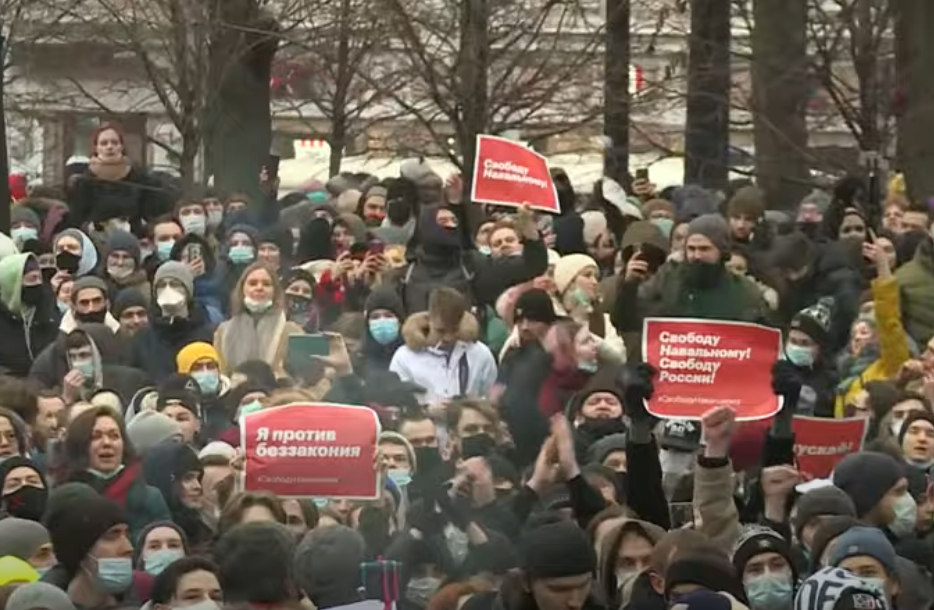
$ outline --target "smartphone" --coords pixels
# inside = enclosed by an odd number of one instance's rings
[[[278,154],[270,154],[268,158],[265,166],[269,182],[273,182],[278,179],[279,168],[280,164],[280,158]]]
[[[641,168],[636,170],[635,177],[636,180],[644,180],[649,181],[649,170],[646,168]]]
[[[184,250],[184,254],[185,262],[188,263],[203,259],[201,245],[192,243],[185,246]]]
[[[375,240],[370,243],[369,248],[369,253],[372,255],[382,255],[385,250],[385,243],[381,241]]]
[[[351,245],[349,249],[349,252],[352,258],[356,260],[362,260],[366,257],[369,247],[364,243],[357,242]]]
[[[322,334],[297,334],[289,336],[287,347],[288,356],[294,355],[299,358],[307,360],[311,356],[325,356],[329,355],[330,351],[329,341],[328,337]]]

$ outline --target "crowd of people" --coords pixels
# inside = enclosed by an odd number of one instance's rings
[[[934,244],[930,209],[907,199],[897,180],[879,200],[859,178],[844,178],[830,191],[815,190],[788,213],[766,209],[764,193],[747,181],[716,193],[692,184],[658,191],[644,176],[623,185],[604,177],[588,195],[577,194],[563,170],[552,170],[562,209],[553,214],[467,202],[460,178],[442,179],[422,160],[407,161],[396,178],[342,173],[281,197],[265,169],[258,178],[264,197],[212,192],[185,193],[126,158],[120,126],[104,125],[94,134],[92,158],[69,163],[64,186],[32,186],[12,204],[10,233],[0,236],[0,610],[263,609],[398,608],[408,610],[930,610],[934,605]],[[772,390],[783,399],[779,413],[763,422],[740,422],[731,407],[715,407],[698,420],[658,420],[645,409],[657,374],[641,355],[643,321],[653,317],[755,322],[782,330],[782,353],[771,370]],[[382,492],[376,500],[282,496],[243,487],[240,417],[263,409],[323,402],[371,407],[381,422],[374,463]],[[828,480],[814,481],[795,464],[794,416],[869,419],[864,447],[842,458]],[[301,354],[291,337],[323,337],[327,353]]]

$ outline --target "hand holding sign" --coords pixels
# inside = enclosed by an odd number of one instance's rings
[[[701,418],[702,430],[702,437],[705,443],[704,456],[710,458],[724,458],[728,456],[731,442],[736,426],[736,412],[729,407],[717,407],[706,412]]]

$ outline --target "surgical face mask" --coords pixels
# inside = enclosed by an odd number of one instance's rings
[[[220,382],[220,377],[218,371],[196,371],[191,373],[191,375],[195,380],[204,394],[213,395],[218,393]]]
[[[167,241],[158,242],[156,246],[156,253],[160,261],[166,261],[170,258],[172,250],[176,244],[175,240],[169,240]]]
[[[488,246],[478,246],[478,251],[482,254],[486,256],[491,256],[492,252],[490,247]]]
[[[670,235],[674,227],[674,220],[667,218],[656,218],[649,221],[658,228],[662,233],[666,239],[670,239]]]
[[[212,228],[215,228],[220,225],[223,220],[223,210],[212,210],[207,212],[207,225]]]
[[[63,314],[67,312],[70,308],[69,304],[67,302],[57,301],[56,300],[56,304],[59,311]]]
[[[230,248],[228,256],[231,262],[235,264],[248,264],[254,261],[255,255],[255,249],[249,245],[237,245]]]
[[[72,362],[72,367],[77,370],[87,379],[92,379],[94,375],[94,363],[92,359],[85,360],[81,360]]]
[[[785,356],[788,361],[797,366],[805,367],[809,367],[813,366],[815,359],[814,351],[810,348],[791,344],[786,344],[785,349]]]
[[[400,325],[398,318],[379,318],[368,322],[369,331],[374,340],[381,345],[389,345],[399,337]]]
[[[271,299],[260,300],[256,300],[249,297],[244,297],[244,305],[247,310],[252,313],[264,313],[271,309],[273,303]]]
[[[181,224],[185,233],[202,236],[206,233],[207,225],[206,218],[204,215],[194,214],[181,217]]]
[[[411,472],[400,470],[391,470],[387,472],[387,476],[400,488],[408,485],[412,479]]]
[[[910,535],[915,531],[917,518],[917,505],[911,494],[906,492],[894,504],[895,519],[889,526],[890,531],[899,538],[902,538]]]
[[[263,409],[263,405],[257,400],[255,400],[240,407],[238,418],[242,418],[247,415],[261,410]]]
[[[188,605],[184,606],[184,610],[220,610],[220,607],[217,602],[211,599],[206,599],[195,604]],[[180,607],[175,610],[183,610]]]
[[[18,227],[11,230],[11,238],[17,243],[21,245],[27,241],[31,240],[38,239],[38,231],[31,227]]]
[[[429,601],[440,587],[441,579],[433,577],[423,577],[419,578],[412,578],[409,582],[405,594],[406,599],[419,608],[423,608],[427,606]]]
[[[659,453],[659,457],[661,468],[663,473],[684,474],[691,471],[694,461],[694,453],[690,452],[670,450],[671,449],[661,449]]]
[[[892,435],[897,438],[899,436],[904,423],[904,419],[896,419],[892,418],[889,425]]]
[[[127,260],[119,263],[109,263],[107,266],[107,273],[112,277],[116,279],[123,279],[131,275],[135,269],[135,263],[131,260]]]
[[[97,565],[97,573],[95,577],[97,581],[108,593],[115,594],[119,594],[125,592],[132,583],[133,575],[132,562],[130,558],[94,558]]]
[[[579,362],[578,365],[578,369],[584,372],[591,373],[595,373],[598,368],[598,362]]]
[[[639,570],[633,570],[623,571],[621,570],[616,573],[617,590],[622,590],[629,585],[630,582],[634,580],[639,576],[640,572]]]
[[[131,226],[129,222],[125,220],[115,220],[110,223],[108,228],[111,233],[116,231],[131,232]]]
[[[161,549],[145,557],[144,562],[146,572],[154,576],[161,574],[171,563],[185,556],[184,552],[180,549]]]
[[[794,593],[790,575],[786,573],[775,573],[768,572],[754,578],[745,585],[746,592],[750,602],[750,609],[755,610],[785,610],[791,607]]]

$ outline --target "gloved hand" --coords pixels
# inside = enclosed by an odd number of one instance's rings
[[[621,386],[624,398],[624,408],[626,413],[632,421],[648,421],[651,417],[645,407],[644,401],[650,399],[654,392],[654,388],[652,380],[657,371],[650,365],[643,363],[632,365],[625,365],[619,379],[619,385]]]
[[[779,396],[792,396],[799,393],[803,382],[801,375],[797,368],[790,362],[786,360],[779,360],[773,365],[772,372],[772,384],[773,392]]]

